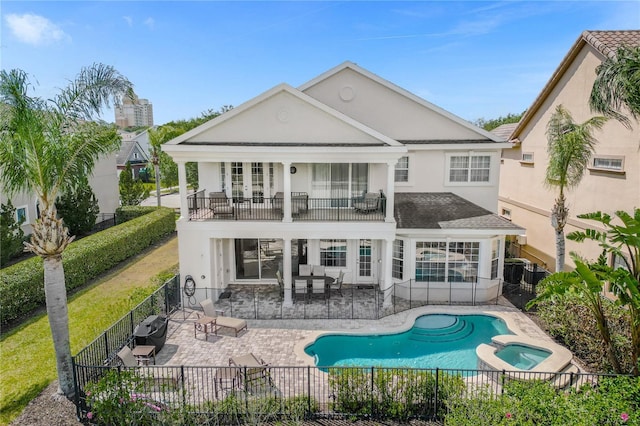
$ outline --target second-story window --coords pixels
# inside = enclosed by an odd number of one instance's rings
[[[491,156],[480,154],[458,154],[449,156],[449,183],[488,183],[490,179]]]
[[[409,156],[402,156],[398,161],[395,166],[395,182],[408,182],[409,178]]]

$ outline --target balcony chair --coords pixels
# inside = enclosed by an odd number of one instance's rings
[[[356,200],[353,202],[353,206],[354,210],[358,212],[365,213],[374,212],[379,210],[380,202],[380,193],[366,193],[362,199]]]
[[[209,192],[209,208],[213,211],[214,215],[234,215],[234,207],[231,203],[225,192]]]

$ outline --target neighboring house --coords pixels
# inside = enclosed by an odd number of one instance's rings
[[[114,153],[99,159],[96,163],[92,174],[89,178],[89,183],[98,201],[100,213],[109,214],[113,214],[119,206],[119,197],[118,180],[116,166],[116,154]],[[16,209],[16,218],[25,217],[25,221],[22,227],[26,235],[32,233],[32,225],[39,216],[38,198],[33,194],[19,194],[11,198],[11,202]],[[6,203],[7,199],[6,194],[0,193],[0,203]],[[98,222],[102,218],[98,216]]]
[[[138,179],[139,175],[140,169],[145,168],[149,160],[148,155],[137,140],[133,139],[128,141],[123,141],[119,151],[117,154],[117,161],[118,177],[121,171],[125,170],[127,163],[130,163],[134,179]]]
[[[429,286],[429,300],[481,302],[495,298],[501,283],[505,235],[525,233],[523,229],[496,215],[500,152],[511,145],[493,135],[348,61],[297,88],[282,84],[163,145],[164,150],[178,163],[182,213],[178,223],[180,275],[193,277],[200,288],[213,288],[218,295],[231,283],[276,283],[276,271],[280,269],[285,283],[284,304],[291,304],[291,277],[298,274],[300,264],[322,265],[331,277],[344,271],[347,284],[379,284],[382,291],[412,281],[414,289]],[[198,162],[200,192],[187,194],[185,162]]]
[[[551,225],[550,212],[557,194],[557,188],[548,188],[543,184],[548,161],[546,127],[557,105],[562,104],[572,115],[575,122],[582,123],[594,115],[590,110],[588,102],[592,86],[596,76],[596,67],[620,45],[640,46],[640,31],[584,31],[562,61],[538,97],[524,115],[509,137],[512,144],[510,148],[503,151],[499,199],[499,214],[526,228],[526,238],[519,238],[521,256],[553,269],[555,265],[555,245],[554,230]],[[579,186],[569,191],[566,195],[570,215],[565,233],[596,226],[597,222],[577,219],[578,214],[602,211],[613,215],[618,210],[630,211],[640,206],[640,125],[635,121],[631,131],[615,120],[609,120],[602,130],[594,133],[598,141],[589,167]],[[595,259],[601,252],[596,243],[577,243],[567,240],[566,252],[575,251],[590,259]],[[567,255],[567,263],[572,260]]]
[[[153,126],[149,128],[141,131],[135,132],[128,132],[120,130],[119,133],[122,138],[122,142],[129,141],[137,141],[140,147],[149,159],[151,156],[151,146],[149,140],[149,134],[148,132],[150,128],[155,128],[158,126]]]

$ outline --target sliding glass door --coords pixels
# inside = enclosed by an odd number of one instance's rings
[[[366,192],[368,183],[368,164],[330,163],[332,164],[312,164],[312,189],[311,187],[312,198],[331,199],[330,207],[347,207],[351,198],[355,196],[359,196]]]
[[[235,255],[236,279],[241,280],[255,280],[276,278],[276,271],[281,268],[283,256],[283,240],[275,239],[235,239]]]

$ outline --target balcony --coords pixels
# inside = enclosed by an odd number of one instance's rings
[[[188,195],[189,221],[209,221],[213,220],[232,221],[282,221],[284,217],[284,198],[281,192],[272,197],[238,198],[234,199],[220,198],[220,193],[209,193],[217,196],[206,196],[204,190]],[[309,198],[306,193],[294,192],[291,196],[291,218],[295,222],[383,222],[385,218],[386,200],[383,196],[376,199],[367,199],[362,197],[348,198]]]

